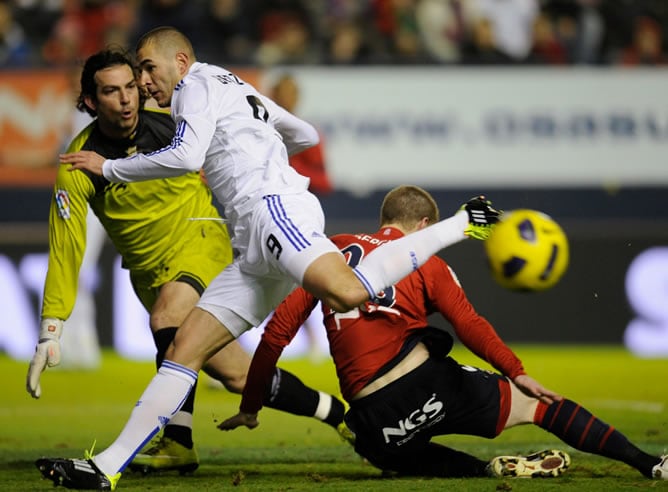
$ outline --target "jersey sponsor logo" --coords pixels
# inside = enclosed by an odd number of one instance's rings
[[[410,440],[418,432],[433,425],[443,419],[445,414],[440,413],[444,407],[444,403],[436,399],[436,394],[433,394],[430,399],[425,402],[422,407],[413,411],[405,418],[399,420],[396,427],[384,427],[382,430],[385,443],[389,444],[392,438],[402,438],[397,441],[395,445],[399,446]]]
[[[70,203],[69,194],[64,190],[58,189],[55,194],[55,198],[57,206],[58,215],[63,219],[71,219]]]

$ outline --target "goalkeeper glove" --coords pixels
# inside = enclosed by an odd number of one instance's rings
[[[47,366],[52,367],[60,363],[61,352],[59,339],[62,333],[63,325],[63,320],[52,318],[46,318],[41,320],[39,339],[35,349],[35,353],[30,363],[27,376],[26,384],[26,388],[33,398],[39,398],[41,395],[40,376]]]
[[[493,227],[499,220],[501,212],[492,207],[491,202],[483,195],[479,195],[466,202],[460,209],[466,211],[470,222],[463,232],[466,236],[481,240],[486,240],[489,236]]]

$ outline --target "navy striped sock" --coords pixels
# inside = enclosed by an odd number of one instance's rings
[[[563,399],[549,405],[539,402],[533,423],[552,433],[571,446],[579,450],[600,455],[623,462],[639,470],[643,475],[651,477],[651,468],[658,462],[658,458],[643,452],[634,445],[621,433],[611,426],[597,418],[587,410],[571,400]]]

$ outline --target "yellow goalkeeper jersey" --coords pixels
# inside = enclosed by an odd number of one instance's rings
[[[69,165],[65,164],[59,167],[50,207],[49,224],[49,258],[41,316],[66,320],[72,312],[76,298],[79,272],[86,245],[86,217],[89,206],[98,217],[123,260],[123,267],[136,272],[152,271],[169,260],[189,238],[193,227],[188,227],[191,218],[221,218],[213,204],[211,192],[196,171],[179,177],[131,183],[111,183],[104,178],[84,171],[68,171]],[[102,135],[95,121],[76,136],[67,151],[92,150],[107,158],[120,158],[140,152],[147,153],[168,146],[174,134],[175,125],[168,113],[142,109],[139,113],[138,128],[129,139],[114,140]]]

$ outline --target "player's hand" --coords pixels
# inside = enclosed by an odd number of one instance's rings
[[[499,220],[501,212],[492,207],[492,202],[483,195],[479,195],[470,199],[459,209],[467,211],[469,223],[464,232],[466,236],[481,240],[486,240],[489,236],[493,227]]]
[[[259,425],[259,421],[257,419],[257,413],[248,413],[240,412],[234,416],[227,419],[218,425],[218,429],[223,430],[231,430],[235,429],[240,426],[245,426],[250,429],[254,429]]]
[[[102,176],[102,168],[105,158],[93,151],[77,151],[79,152],[59,154],[59,161],[64,164],[71,164],[69,171],[80,170],[88,170],[94,174]]]
[[[60,364],[61,353],[59,340],[63,329],[63,321],[58,319],[50,318],[45,318],[41,322],[39,338],[34,355],[30,363],[27,375],[26,386],[27,390],[33,398],[39,398],[41,395],[40,376],[47,366],[52,367]]]
[[[528,375],[518,375],[513,381],[518,388],[526,395],[540,400],[546,404],[551,404],[556,401],[560,401],[563,397],[559,394],[545,388],[539,383]]]

